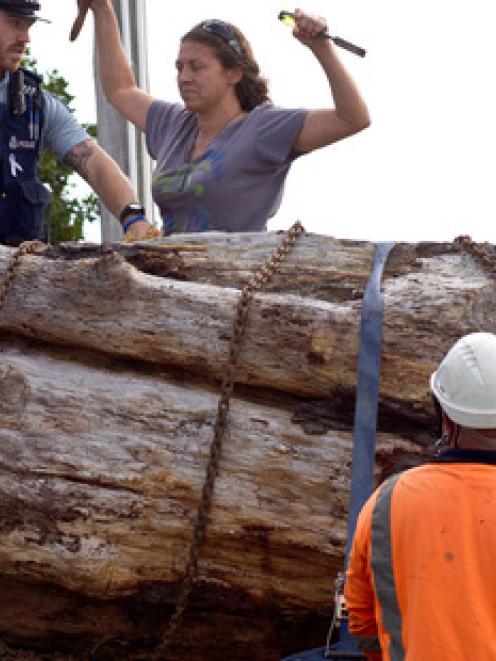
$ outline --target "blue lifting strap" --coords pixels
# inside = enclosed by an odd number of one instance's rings
[[[345,566],[346,571],[357,519],[361,509],[372,492],[374,471],[380,373],[382,334],[384,311],[384,302],[381,290],[382,273],[394,242],[376,244],[373,261],[372,272],[365,289],[362,305],[360,332],[360,344],[356,393],[353,448],[347,544]],[[364,658],[357,648],[348,631],[348,623],[345,617],[339,624],[339,642],[327,647],[318,648],[287,657],[282,661],[321,661],[325,659],[333,659],[341,661]]]
[[[372,272],[365,290],[362,305],[360,332],[360,344],[356,393],[353,452],[348,523],[348,532],[345,569],[348,563],[350,550],[358,516],[364,504],[371,494],[373,489],[377,420],[378,410],[384,302],[381,287],[382,273],[394,242],[376,244]]]

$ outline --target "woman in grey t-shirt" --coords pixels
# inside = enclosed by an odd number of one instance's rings
[[[148,150],[157,163],[152,186],[153,196],[162,213],[164,233],[213,230],[236,231],[265,230],[268,219],[279,209],[285,179],[292,161],[299,155],[330,144],[361,130],[370,124],[367,108],[353,82],[338,59],[331,41],[320,36],[328,29],[324,20],[296,10],[294,36],[312,51],[328,78],[335,107],[321,110],[290,109],[278,108],[269,101],[266,81],[261,77],[249,43],[236,27],[219,20],[203,21],[182,37],[176,62],[178,86],[184,104],[174,104],[156,100],[138,88],[121,45],[118,26],[110,0],[93,0],[101,82],[106,95],[112,105],[146,134]],[[128,223],[127,238],[141,239],[150,227],[146,221]]]

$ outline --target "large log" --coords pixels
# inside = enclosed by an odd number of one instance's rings
[[[39,349],[4,338],[0,371],[0,404],[2,411],[0,450],[0,634],[11,642],[25,642],[27,636],[36,638],[37,645],[51,647],[61,635],[73,651],[83,651],[87,639],[104,635],[117,638],[111,643],[143,646],[143,638],[157,636],[171,609],[182,576],[205,467],[217,405],[217,393],[206,387],[196,387],[115,362],[104,365],[97,357],[53,348],[40,354]],[[238,398],[233,401],[206,543],[201,557],[199,581],[191,600],[194,616],[185,624],[187,637],[199,635],[197,617],[203,627],[210,612],[212,634],[230,641],[218,658],[239,658],[229,632],[232,621],[222,617],[222,603],[230,602],[239,626],[260,613],[278,612],[279,625],[331,616],[332,578],[341,567],[345,542],[351,435],[344,431],[310,436],[291,420],[291,411]],[[380,471],[420,459],[419,447],[384,433],[379,438]],[[45,607],[19,611],[19,603],[31,602],[33,585],[51,585],[50,618]],[[262,642],[254,658],[280,658],[288,643],[271,631],[272,651]],[[152,611],[156,607],[152,625],[125,619],[123,612],[132,608]],[[80,604],[97,604],[98,618],[81,618]],[[173,658],[182,658],[190,646],[177,642]],[[66,611],[54,630],[53,612]],[[200,648],[198,658],[209,658],[204,648]]]
[[[281,237],[271,233],[251,235],[193,234],[155,243],[107,246],[68,245],[22,257],[0,319],[2,362],[0,366],[0,501],[0,638],[13,645],[79,657],[105,638],[97,658],[147,658],[171,613],[183,572],[200,492],[239,291],[269,255]],[[281,655],[322,644],[332,608],[333,578],[342,565],[345,540],[361,295],[371,267],[373,245],[306,234],[267,289],[254,297],[236,376],[237,383],[200,570],[183,627],[171,650],[170,659],[279,659]],[[476,261],[451,244],[399,245],[395,247],[383,280],[386,306],[376,479],[422,460],[435,429],[427,382],[429,374],[455,338],[471,330],[493,329],[494,289],[491,275]],[[13,250],[0,247],[0,280],[6,272]]]
[[[232,318],[239,291],[225,285],[225,264],[231,263],[228,280],[238,273],[237,285],[243,284],[269,253],[276,237],[268,235],[241,235],[239,249],[234,236],[213,235],[209,242],[200,236],[202,250],[171,254],[169,245],[162,261],[175,271],[174,278],[153,277],[137,270],[119,257],[88,257],[88,250],[69,251],[70,260],[31,255],[22,260],[0,326],[13,332],[51,342],[93,349],[167,365],[218,380],[222,378],[232,327]],[[310,235],[302,238],[271,287],[279,292],[259,293],[255,298],[236,376],[240,383],[314,397],[337,396],[352,401],[355,382],[361,295],[370,267],[373,246]],[[495,298],[492,277],[470,257],[456,250],[451,244],[397,245],[385,275],[384,288],[386,306],[381,387],[381,403],[384,410],[419,420],[432,414],[426,382],[440,357],[459,336],[472,330],[493,328]],[[329,300],[315,299],[315,288],[321,296],[323,286],[310,286],[310,297],[298,291],[298,278],[304,282],[324,280]],[[209,272],[219,274],[217,281],[211,274],[208,285],[189,281],[199,260],[201,273],[205,274],[205,261],[214,263]],[[7,248],[0,252],[0,278],[8,262],[10,252]],[[153,264],[159,263],[160,246],[151,251]],[[250,237],[254,237],[254,256],[247,255]],[[180,280],[184,268],[189,280]]]

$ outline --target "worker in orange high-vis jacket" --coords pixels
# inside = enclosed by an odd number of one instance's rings
[[[441,411],[443,435],[439,442],[446,446],[433,461],[391,477],[371,496],[360,514],[353,542],[347,574],[345,593],[349,617],[349,630],[368,659],[387,661],[496,661],[496,336],[488,333],[473,333],[462,338],[453,346],[431,378],[431,389]]]

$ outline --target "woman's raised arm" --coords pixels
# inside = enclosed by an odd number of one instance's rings
[[[93,0],[91,7],[94,13],[99,76],[105,96],[111,105],[141,130],[145,131],[147,114],[150,106],[154,99],[138,87],[133,73],[122,45],[118,23],[113,7],[110,0]]]
[[[338,57],[330,40],[320,35],[328,29],[325,20],[304,13],[297,9],[294,15],[297,25],[294,31],[294,37],[311,50],[322,67],[328,80],[334,104],[334,108],[309,111],[294,145],[294,150],[299,153],[307,152],[330,144],[366,128],[370,125],[370,118],[367,107],[358,89]]]

